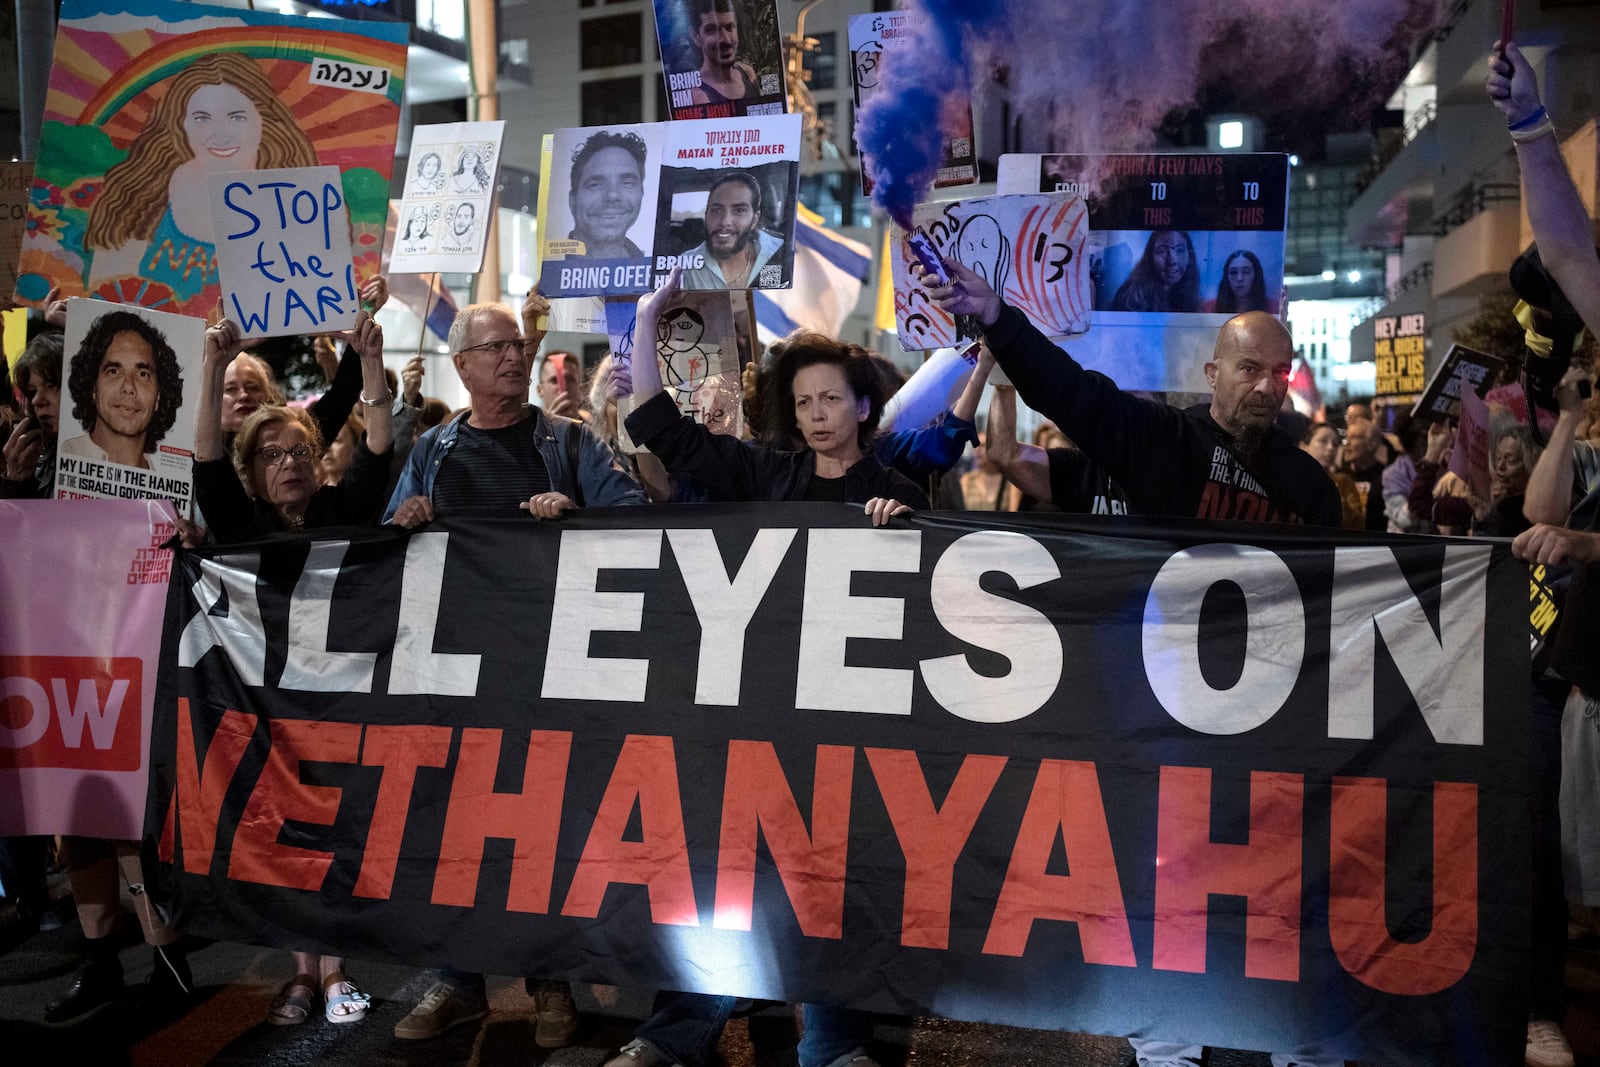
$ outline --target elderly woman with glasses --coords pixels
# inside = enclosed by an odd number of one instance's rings
[[[363,379],[361,398],[368,432],[340,483],[322,487],[318,474],[323,444],[316,422],[302,409],[266,404],[245,418],[233,440],[231,464],[225,454],[221,399],[225,370],[240,346],[240,330],[231,320],[221,320],[207,332],[196,432],[195,498],[218,542],[227,543],[253,539],[272,533],[318,527],[374,522],[381,508],[393,442],[391,394],[383,372],[381,327],[365,311],[359,313],[355,329],[345,337],[359,353]]]
[[[275,533],[328,526],[374,523],[382,506],[393,443],[391,395],[383,372],[381,327],[363,310],[353,331],[341,336],[359,353],[367,437],[355,447],[355,456],[338,485],[321,485],[318,473],[323,443],[315,421],[305,410],[274,404],[260,406],[245,418],[233,440],[231,462],[225,451],[222,403],[226,370],[241,347],[240,329],[225,318],[207,331],[196,427],[194,478],[196,500],[216,539],[223,544],[250,540]],[[343,958],[295,950],[295,973],[269,1006],[266,1021],[277,1026],[304,1022],[320,996],[328,1023],[356,1023],[367,1013],[369,1000],[343,972]]]

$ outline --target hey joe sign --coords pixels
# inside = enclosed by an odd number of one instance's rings
[[[348,215],[338,167],[320,166],[213,176],[210,184],[225,314],[240,324],[246,338],[316,333],[351,328],[360,305],[351,252]]]

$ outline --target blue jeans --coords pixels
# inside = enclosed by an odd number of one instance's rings
[[[653,1014],[636,1032],[636,1037],[685,1067],[704,1067],[710,1061],[719,1038],[738,1001],[735,997],[663,991],[656,996]],[[799,1067],[831,1067],[865,1051],[873,1026],[871,1014],[826,1005],[806,1004],[802,1006],[804,1030],[798,1049]]]

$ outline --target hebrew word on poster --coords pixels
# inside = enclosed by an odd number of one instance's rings
[[[0,298],[8,300],[14,299],[17,277],[17,270],[26,223],[28,196],[33,174],[33,163],[29,161],[0,162]]]
[[[154,0],[67,0],[62,7],[20,269],[19,294],[26,300],[41,300],[53,285],[65,295],[86,295],[206,318],[221,297],[208,186],[212,174],[330,165],[342,172],[358,284],[378,272],[406,67],[408,26],[398,23],[295,17],[275,13]]]
[[[919,12],[891,11],[852,16],[848,26],[855,114],[859,115],[864,106],[883,86],[885,72],[895,54],[912,43],[912,36],[923,17]],[[972,184],[978,181],[977,163],[974,145],[971,95],[965,90],[955,90],[946,96],[940,109],[939,122],[943,136],[943,156],[933,185],[938,188]],[[870,195],[873,186],[869,153],[860,150],[860,157],[863,195]]]
[[[1050,337],[1083,332],[1089,325],[1090,307],[1085,252],[1092,237],[1084,201],[1074,196],[1014,195],[925,203],[917,208],[913,223],[928,236],[941,258],[959,262],[983,278],[1009,304],[1017,308]],[[901,347],[908,351],[953,347],[961,337],[976,337],[976,324],[962,323],[932,301],[925,288],[911,277],[910,265],[916,258],[902,237],[892,258],[897,326]]]
[[[170,499],[187,515],[191,496],[196,403],[205,327],[201,319],[77,297],[68,301],[55,488],[57,499]]]
[[[779,289],[791,286],[799,170],[800,116],[687,121],[559,130],[553,138],[548,201],[541,222],[541,290],[549,297],[638,294],[656,288],[674,267],[682,267],[685,289]]]
[[[670,116],[676,120],[783,114],[785,110],[786,92],[783,44],[774,0],[653,0]]]
[[[446,272],[475,273],[481,269],[505,125],[503,121],[425,125],[414,128],[390,269],[391,273]]]

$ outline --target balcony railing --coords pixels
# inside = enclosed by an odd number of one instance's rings
[[[1385,307],[1411,291],[1422,288],[1432,281],[1433,265],[1431,261],[1426,261],[1394,282],[1381,294],[1358,306],[1352,315],[1352,326],[1358,326],[1374,316]]]
[[[1520,188],[1517,182],[1485,182],[1475,181],[1457,195],[1448,209],[1432,219],[1433,234],[1437,237],[1442,237],[1496,204],[1520,200]]]

